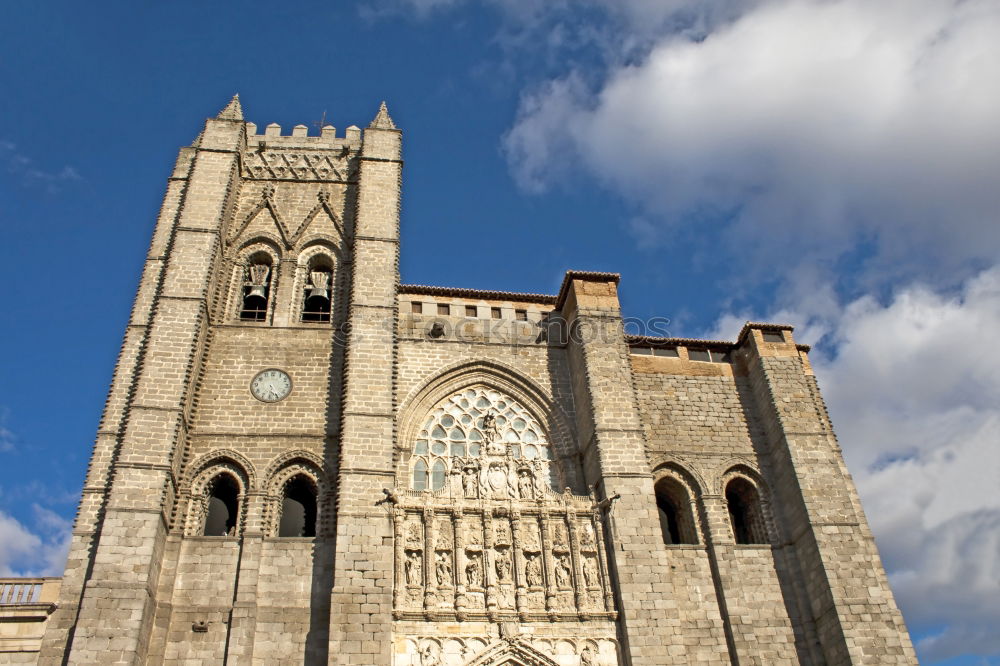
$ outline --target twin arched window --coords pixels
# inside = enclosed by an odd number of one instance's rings
[[[240,290],[240,298],[239,319],[243,321],[265,321],[268,317],[270,303],[274,286],[274,258],[266,251],[261,250],[250,255],[244,267]],[[302,322],[331,322],[334,283],[334,263],[328,255],[320,253],[311,257],[306,267],[301,296],[301,311],[300,318]]]
[[[665,545],[698,544],[698,539],[695,518],[690,494],[686,486],[675,478],[666,475],[655,483],[654,490],[663,541]],[[759,492],[756,486],[745,478],[738,476],[731,479],[725,486],[725,497],[731,526],[736,544],[743,545],[769,543]]]
[[[278,513],[276,537],[313,537],[317,536],[318,490],[315,480],[306,474],[299,473],[294,475],[283,484],[277,509]],[[202,536],[238,536],[241,530],[242,492],[239,482],[228,472],[223,471],[216,474],[206,485],[206,501]]]

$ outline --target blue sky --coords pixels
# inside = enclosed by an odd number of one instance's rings
[[[203,121],[239,91],[248,120],[290,126],[327,120],[338,128],[367,124],[383,98],[405,135],[402,278],[414,283],[554,293],[565,269],[620,271],[626,315],[670,317],[672,335],[733,338],[744,319],[790,320],[800,341],[812,343],[819,377],[900,603],[925,663],[1000,665],[1000,364],[992,351],[1000,314],[1000,5],[996,0],[816,0],[373,0],[355,3],[243,3],[239,10],[193,2],[17,3],[7,7],[0,34],[0,226],[6,257],[0,267],[7,303],[1,341],[7,357],[0,390],[0,573],[60,572],[68,529],[149,236],[176,151],[195,137]]]

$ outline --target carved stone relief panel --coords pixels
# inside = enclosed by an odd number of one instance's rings
[[[303,150],[283,151],[270,150],[260,151],[246,151],[242,156],[242,174],[245,179],[274,180],[320,181],[347,181],[349,176],[349,163],[341,154],[330,151],[307,151]]]
[[[470,388],[456,393],[434,408],[422,423],[408,468],[410,489],[389,491],[398,543],[395,549],[396,564],[395,619],[479,621],[553,621],[616,617],[603,559],[596,545],[603,540],[592,496],[573,494],[569,488],[557,493],[551,486],[555,464],[540,420],[505,394],[486,388]]]

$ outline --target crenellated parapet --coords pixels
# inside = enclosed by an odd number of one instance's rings
[[[253,123],[246,123],[247,135],[246,151],[242,154],[241,171],[243,178],[253,180],[270,180],[344,182],[354,179],[355,175],[352,158],[356,157],[361,145],[361,130],[354,126],[349,127],[343,137],[337,137],[335,128],[326,124],[317,136],[309,136],[306,125],[296,125],[291,135],[281,136],[281,127],[273,123],[267,126],[263,134],[257,134],[257,126]]]

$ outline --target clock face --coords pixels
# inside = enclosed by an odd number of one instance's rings
[[[291,392],[292,384],[289,375],[279,369],[267,369],[257,374],[252,381],[250,387],[252,395],[263,402],[276,402],[282,400]]]

